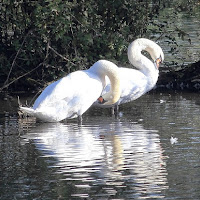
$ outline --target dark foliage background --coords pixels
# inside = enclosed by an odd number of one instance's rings
[[[127,47],[130,42],[138,37],[144,37],[147,31],[147,26],[152,22],[152,18],[158,14],[160,9],[168,4],[168,0],[161,5],[161,1],[144,0],[138,1],[116,0],[108,0],[103,2],[99,0],[73,0],[69,1],[57,0],[40,0],[36,1],[26,0],[17,1],[9,0],[3,0],[0,4],[0,90],[20,91],[37,90],[41,87],[45,86],[46,83],[64,76],[68,73],[76,70],[89,68],[95,62],[100,59],[106,59],[123,63],[127,62]],[[153,25],[157,27],[156,31],[160,31],[166,23],[161,22]]]

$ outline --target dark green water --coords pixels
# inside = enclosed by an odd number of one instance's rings
[[[200,192],[199,188],[200,180],[200,130],[199,117],[200,109],[199,94],[189,93],[178,94],[159,93],[146,95],[134,102],[121,107],[119,117],[111,117],[107,109],[105,110],[91,108],[83,117],[83,124],[79,126],[76,120],[53,124],[49,123],[35,123],[35,119],[20,119],[16,118],[17,106],[16,101],[1,101],[0,122],[0,199],[106,199],[200,199]],[[169,139],[173,137],[178,139],[177,143],[172,144]]]

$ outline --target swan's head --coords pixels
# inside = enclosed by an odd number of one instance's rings
[[[161,62],[162,63],[164,60],[164,54],[160,46],[154,42],[150,40],[148,40],[147,45],[145,49],[150,54],[152,59],[153,59],[155,67],[158,69]]]
[[[160,57],[155,59],[154,62],[155,67],[158,69],[161,62],[162,63],[163,63],[163,59],[164,59],[160,54]]]
[[[141,69],[142,66],[145,61],[144,57],[140,54],[143,50],[148,52],[153,60],[156,68],[157,69],[159,68],[159,64],[164,61],[164,54],[160,46],[154,42],[148,39],[144,38],[141,38],[137,39],[130,44],[128,50],[128,56],[131,63],[138,68]],[[148,65],[150,64],[145,64]]]
[[[118,102],[118,101],[120,97],[121,92],[120,91],[122,90],[118,89],[119,90],[114,93],[113,92],[109,92],[101,96],[97,99],[98,104],[105,105],[105,106],[109,106],[113,105]]]
[[[104,88],[106,84],[105,77],[106,79],[106,75],[110,81],[110,91],[106,93],[101,96],[100,100],[98,100],[98,103],[104,105],[112,105],[116,103],[119,99],[121,94],[120,81],[119,68],[113,63],[109,61],[105,60],[99,60],[92,66],[92,70],[100,76],[103,81],[103,86]]]
[[[107,106],[111,106],[117,103],[120,98],[121,93],[120,80],[119,76],[118,75],[114,81],[112,78],[112,76],[110,80],[111,84],[110,91],[106,93],[105,93],[97,99],[97,103],[103,105]]]

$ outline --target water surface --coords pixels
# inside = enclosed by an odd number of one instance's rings
[[[24,119],[18,119],[16,115],[17,109],[16,101],[1,101],[0,152],[0,199],[7,199],[200,199],[200,159],[199,155],[200,145],[200,132],[199,115],[200,111],[199,94],[189,93],[180,94],[156,93],[146,95],[132,103],[121,106],[118,118],[110,116],[109,109],[97,109],[91,108],[83,117],[82,125],[78,124],[76,120],[71,120],[60,123],[36,123],[34,118]],[[172,136],[178,139],[176,144],[169,141]]]

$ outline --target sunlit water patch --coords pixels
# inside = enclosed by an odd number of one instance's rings
[[[98,198],[108,197],[119,198],[127,197],[128,198],[142,197],[144,195],[149,195],[152,197],[161,197],[161,191],[167,188],[167,184],[165,162],[162,155],[163,151],[160,145],[159,135],[157,130],[145,130],[142,125],[108,117],[104,117],[102,121],[99,121],[99,117],[94,117],[82,125],[78,125],[73,123],[41,124],[22,137],[26,140],[33,140],[38,150],[42,151],[42,156],[47,159],[52,157],[56,160],[50,167],[56,168],[56,173],[62,175],[61,180],[67,183],[71,183],[76,188],[71,194],[72,197],[82,196],[89,197],[88,190]]]

